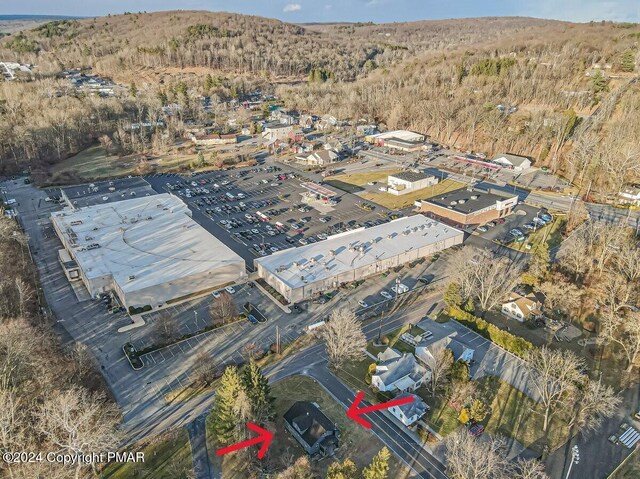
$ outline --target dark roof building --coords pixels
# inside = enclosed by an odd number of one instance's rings
[[[481,224],[509,215],[518,202],[517,195],[501,194],[470,188],[461,188],[453,191],[415,202],[419,211],[437,219],[446,220],[455,225],[465,225]]]
[[[296,401],[284,415],[284,420],[286,428],[309,455],[321,457],[330,456],[334,454],[339,445],[339,432],[335,425],[320,410],[316,404],[305,401]]]

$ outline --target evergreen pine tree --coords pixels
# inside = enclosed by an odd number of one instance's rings
[[[370,465],[364,468],[362,472],[363,479],[387,479],[389,470],[390,451],[384,446],[373,459]]]
[[[220,445],[227,445],[232,443],[235,438],[238,419],[237,416],[237,399],[242,391],[242,384],[238,373],[236,367],[227,367],[223,375],[220,380],[220,385],[217,390],[211,412],[213,419],[213,424],[212,431]]]
[[[207,74],[206,78],[205,76],[205,80],[204,87],[206,92],[209,92],[215,85],[215,83],[213,77],[212,78],[211,74]]]
[[[252,359],[243,371],[242,376],[242,383],[251,406],[254,420],[259,423],[263,423],[273,416],[273,399],[267,378],[263,375],[262,370]]]
[[[630,73],[634,71],[636,66],[636,54],[634,50],[630,49],[624,51],[621,57],[620,62],[620,69],[624,72]]]
[[[450,307],[458,307],[462,305],[463,301],[459,284],[453,283],[449,283],[446,288],[443,295],[443,300],[446,305]]]

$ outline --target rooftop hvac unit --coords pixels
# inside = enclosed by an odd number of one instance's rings
[[[363,253],[364,253],[365,249],[365,245],[363,244],[361,244],[358,248],[359,251]]]
[[[156,204],[156,208],[163,208],[163,205],[161,204]]]
[[[149,216],[145,219],[150,220],[154,219],[153,218],[152,216]]]
[[[355,246],[353,245],[349,245],[349,251],[354,252],[355,250]]]
[[[406,236],[410,234],[410,230],[405,230],[404,229],[403,234]]]
[[[293,267],[300,267],[300,266],[299,262],[295,261],[293,263]]]
[[[82,223],[82,221],[80,220],[77,220],[70,222],[70,225],[73,226],[81,225]]]
[[[98,230],[98,227],[95,227],[91,230],[96,231]]]
[[[336,251],[332,249],[332,250],[329,251],[330,256],[335,257],[336,255]]]
[[[129,275],[128,278],[129,281],[131,281],[135,279],[135,275]]]
[[[312,257],[310,260],[311,263],[314,264],[316,263],[316,259]]]
[[[387,236],[387,240],[388,238],[389,240],[393,239],[393,235],[392,234],[388,234]]]
[[[85,241],[91,241],[93,238],[89,236],[85,236]]]

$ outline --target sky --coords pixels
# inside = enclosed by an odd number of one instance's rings
[[[528,16],[582,22],[594,20],[606,20],[640,22],[640,0],[423,0],[105,0],[101,1],[73,0],[0,0],[0,15],[15,14],[39,14],[85,16],[98,16],[113,13],[183,9],[194,10],[227,11],[264,16],[294,22],[371,21],[378,23],[399,21],[488,16]]]

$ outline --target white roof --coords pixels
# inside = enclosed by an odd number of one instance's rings
[[[507,163],[517,167],[526,164],[530,165],[531,161],[526,157],[516,155],[508,154],[499,154],[491,161],[499,163]]]
[[[68,208],[51,216],[73,247],[74,256],[88,279],[111,275],[124,292],[136,291],[184,277],[205,272],[234,263],[244,264],[244,260],[192,219],[187,204],[169,193],[80,208],[75,210]],[[86,247],[96,244],[100,246],[92,249]]]
[[[420,141],[424,141],[424,135],[422,134],[406,130],[396,130],[372,135],[373,138],[386,139],[394,139],[411,142]]]
[[[459,236],[462,242],[463,232],[420,214],[402,218],[370,228],[362,228],[332,236],[325,240],[315,243],[282,251],[263,258],[256,259],[255,263],[261,265],[293,289],[349,271],[416,249]]]

